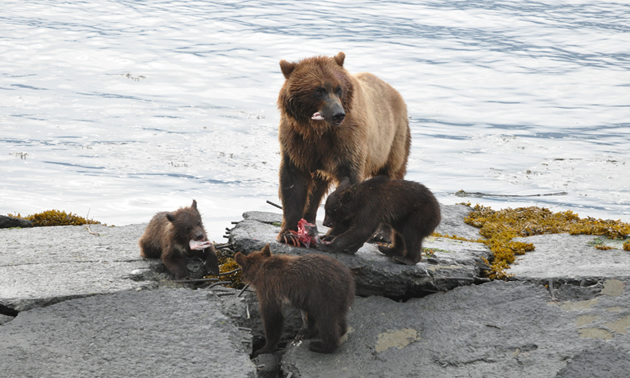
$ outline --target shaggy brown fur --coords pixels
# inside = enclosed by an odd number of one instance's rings
[[[346,176],[354,185],[373,175],[386,175],[391,178],[402,179],[405,174],[410,145],[410,134],[405,103],[399,93],[389,85],[372,74],[364,73],[352,75],[343,68],[345,54],[341,52],[333,58],[321,56],[306,59],[293,63],[282,60],[280,66],[286,80],[279,94],[278,104],[281,114],[279,137],[281,154],[279,195],[282,200],[284,217],[282,227],[277,239],[282,242],[297,244],[289,230],[296,230],[299,219],[304,218],[310,223],[315,223],[317,209],[333,181],[337,183]]]
[[[346,333],[347,329],[346,315],[354,297],[355,285],[351,272],[343,264],[329,257],[313,254],[298,257],[271,255],[269,243],[260,251],[254,252],[246,256],[239,252],[235,256],[235,260],[243,269],[243,278],[255,288],[259,300],[266,340],[265,346],[254,353],[254,355],[274,352],[280,339],[283,323],[282,305],[287,303],[296,308],[302,310],[305,320],[305,329],[301,331],[303,338],[319,337],[322,341],[312,341],[309,346],[310,350],[322,353],[332,353],[338,348],[340,337]]]
[[[329,196],[325,205],[326,214],[323,224],[331,229],[323,239],[332,243],[320,245],[323,250],[354,253],[363,245],[378,228],[381,223],[391,226],[394,231],[393,246],[379,246],[379,250],[397,262],[412,265],[421,260],[422,244],[423,239],[431,234],[440,222],[441,216],[439,203],[429,189],[420,183],[403,180],[391,180],[385,176],[378,176],[356,185],[351,185],[348,179],[344,179],[337,189]]]
[[[186,263],[186,256],[196,256],[205,260],[207,270],[214,275],[219,273],[217,257],[214,247],[199,251],[192,251],[189,244],[190,240],[203,241],[208,239],[197,207],[197,203],[194,199],[190,207],[181,208],[174,212],[159,212],[153,217],[139,241],[140,256],[150,258],[161,258],[168,271],[177,279],[187,277],[189,273]]]

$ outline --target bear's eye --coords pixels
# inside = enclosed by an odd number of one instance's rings
[[[315,94],[316,97],[320,97],[324,96],[325,92],[325,89],[320,87],[316,89]]]
[[[341,87],[339,85],[336,90],[336,92],[337,96],[341,97],[342,96],[342,92],[343,92]]]

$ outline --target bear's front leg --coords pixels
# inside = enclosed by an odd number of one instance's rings
[[[330,242],[321,244],[321,249],[328,252],[332,251],[353,254],[366,242],[376,229],[376,227],[370,227],[365,225],[361,226],[354,225],[350,227],[343,233],[337,236]]]
[[[316,224],[316,220],[317,212],[320,206],[322,198],[328,190],[330,186],[332,180],[323,178],[318,174],[316,172],[313,176],[311,186],[308,188],[309,196],[305,209],[303,216],[305,220],[309,223]]]
[[[282,200],[283,212],[283,221],[280,232],[277,237],[277,241],[283,243],[295,246],[300,246],[298,236],[289,231],[297,231],[297,225],[299,221],[303,217],[307,200],[308,190],[311,179],[310,175],[301,171],[291,163],[288,155],[284,155],[280,167],[280,183],[279,194]]]
[[[328,232],[324,236],[320,238],[323,241],[327,241],[329,242],[333,240],[337,236],[344,233],[345,232],[350,228],[351,224],[351,222],[347,221],[336,224],[334,227],[330,228]]]
[[[253,353],[252,357],[255,357],[261,354],[272,353],[275,351],[280,340],[284,319],[282,313],[280,304],[267,302],[269,301],[259,297],[261,314],[265,333],[266,343],[262,348]]]
[[[179,280],[188,277],[189,273],[186,262],[186,258],[176,249],[172,248],[167,253],[162,256],[162,261],[168,271],[173,275],[175,280]]]

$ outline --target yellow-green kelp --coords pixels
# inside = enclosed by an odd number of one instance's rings
[[[544,234],[567,233],[574,235],[580,234],[601,235],[614,239],[624,239],[630,232],[630,224],[619,221],[597,219],[590,217],[582,219],[576,214],[571,211],[559,212],[555,213],[546,208],[528,207],[495,211],[488,207],[477,204],[464,220],[467,224],[480,228],[479,232],[485,239],[481,241],[490,248],[494,256],[489,275],[490,278],[507,278],[505,271],[514,260],[516,255],[521,255],[528,251],[534,250],[534,245],[530,243],[512,242],[512,238]]]
[[[11,217],[29,220],[33,222],[33,226],[37,227],[52,226],[77,225],[92,224],[100,224],[100,222],[87,219],[71,213],[66,213],[65,211],[53,210],[55,209],[46,211],[25,216],[22,216],[18,213],[17,215],[9,214],[7,215]]]
[[[229,281],[229,283],[224,284],[224,286],[240,289],[244,287],[244,283],[242,281],[242,271],[239,266],[236,262],[233,257],[233,252],[227,250],[223,250],[219,249],[217,252],[217,256],[218,260],[220,276],[220,281]],[[217,277],[211,275],[206,278]],[[224,274],[230,272],[230,274]]]
[[[601,235],[614,239],[622,239],[630,235],[630,224],[619,221],[597,219],[590,217],[582,219],[576,214],[571,211],[554,213],[548,209],[536,207],[510,208],[496,211],[488,207],[477,204],[464,220],[468,224],[480,228],[479,233],[485,239],[472,240],[459,237],[446,235],[445,237],[484,243],[489,247],[495,257],[490,265],[490,270],[487,274],[490,279],[505,279],[511,276],[505,272],[514,261],[516,256],[534,250],[534,244],[512,241],[513,238],[544,234],[567,233],[574,235],[580,234]],[[624,243],[624,250],[630,250],[630,240]],[[443,235],[433,234],[437,236]]]

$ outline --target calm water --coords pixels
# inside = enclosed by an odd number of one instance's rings
[[[211,238],[220,242],[225,227],[247,210],[275,210],[264,201],[278,201],[277,94],[284,80],[277,62],[344,51],[349,72],[371,71],[397,88],[408,104],[413,140],[407,178],[425,183],[446,204],[469,201],[499,208],[535,205],[597,217],[630,220],[630,5],[625,2],[573,1],[433,1],[415,2],[165,1],[98,0],[86,2],[0,1],[0,214],[15,212],[26,214],[57,208],[115,225],[147,222],[155,212],[174,209],[197,200]],[[461,198],[454,195],[458,190],[496,194],[480,198]],[[534,197],[521,196],[561,192],[565,195]]]

